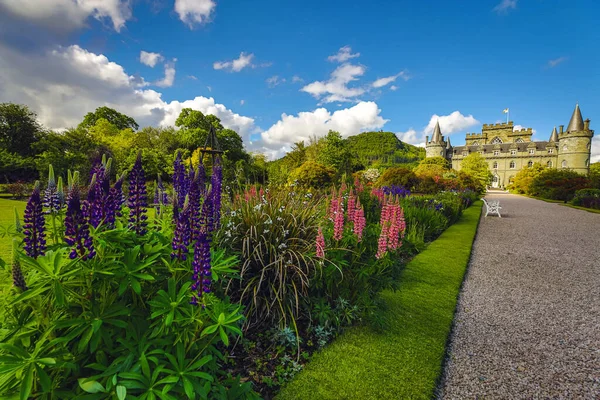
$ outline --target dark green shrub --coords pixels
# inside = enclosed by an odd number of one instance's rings
[[[291,172],[288,182],[291,183],[295,183],[300,186],[305,187],[319,188],[332,184],[336,172],[335,169],[313,161],[307,161]]]
[[[593,189],[590,188],[586,189],[576,190],[574,197],[571,202],[574,205],[579,206],[596,209],[600,209],[600,189]]]
[[[33,185],[19,181],[14,183],[6,184],[5,187],[6,192],[10,194],[15,198],[23,198],[30,195],[33,189]]]
[[[534,178],[530,186],[530,194],[536,196],[548,199],[555,200],[570,201],[574,196],[576,191],[584,188],[589,187],[589,180],[584,176],[568,169],[547,169]]]
[[[375,184],[376,187],[391,186],[402,186],[412,191],[418,184],[419,180],[413,171],[407,168],[401,167],[394,167],[386,170],[380,177]]]

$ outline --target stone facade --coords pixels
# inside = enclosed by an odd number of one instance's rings
[[[516,173],[523,168],[537,162],[547,167],[558,168],[568,168],[582,174],[587,174],[589,170],[591,143],[594,131],[589,129],[590,120],[583,120],[580,110],[577,104],[566,131],[561,124],[558,131],[555,127],[548,141],[531,141],[533,132],[531,128],[515,130],[513,122],[494,124],[483,124],[482,133],[467,133],[465,146],[451,146],[450,139],[443,136],[437,123],[431,141],[426,137],[426,157],[442,156],[450,161],[453,169],[460,170],[462,159],[474,152],[480,152],[488,162],[493,176],[492,186],[504,188],[508,185]]]

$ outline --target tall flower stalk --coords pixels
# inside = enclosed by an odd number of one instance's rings
[[[28,290],[22,270],[21,270],[17,252],[18,247],[18,243],[16,239],[13,240],[12,265],[12,271],[11,269],[12,275],[13,285],[18,288],[22,291]]]
[[[147,196],[144,170],[143,170],[141,158],[141,154],[138,154],[138,156],[130,174],[130,178],[128,206],[130,210],[129,217],[129,228],[134,230],[140,236],[145,235],[147,224]]]
[[[24,214],[24,233],[25,251],[27,255],[33,258],[36,258],[41,255],[44,255],[46,247],[45,232],[45,223],[42,202],[40,192],[40,186],[39,181],[36,181],[33,191],[27,203]]]
[[[52,229],[52,237],[55,245],[59,242],[58,236],[58,232],[56,222],[56,218],[62,207],[62,203],[60,199],[59,193],[55,178],[54,170],[52,165],[50,163],[49,167],[48,182],[47,187],[44,192],[43,204],[47,209],[46,214],[49,214],[51,217]]]
[[[83,259],[90,259],[94,257],[96,253],[93,245],[93,241],[90,235],[89,225],[89,221],[82,209],[79,188],[77,184],[73,184],[70,188],[67,198],[67,208],[65,218],[65,241],[68,245],[73,246],[69,255],[71,259],[79,257]]]

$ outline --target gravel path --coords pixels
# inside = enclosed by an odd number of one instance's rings
[[[500,200],[503,217],[494,216],[482,217],[474,246],[468,272],[459,298],[447,363],[438,398],[455,399],[600,399],[600,215],[510,194],[488,194],[485,199]]]

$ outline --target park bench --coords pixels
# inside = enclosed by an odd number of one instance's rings
[[[491,201],[489,202],[484,199],[482,199],[486,207],[486,212],[485,217],[487,217],[489,213],[493,214],[497,214],[501,219],[500,211],[501,207],[500,206],[499,201]]]

